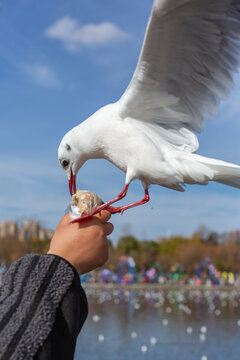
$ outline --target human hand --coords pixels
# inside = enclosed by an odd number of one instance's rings
[[[69,214],[65,215],[60,222],[53,236],[48,253],[60,256],[64,258],[74,266],[80,275],[88,272],[104,264],[108,259],[108,244],[107,235],[111,234],[113,230],[113,225],[107,221],[111,218],[110,212],[103,210],[100,214],[96,214],[88,222],[76,223],[72,224],[70,218]]]

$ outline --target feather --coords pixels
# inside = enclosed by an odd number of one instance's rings
[[[123,120],[131,118],[147,124],[158,124],[158,133],[164,133],[169,142],[177,147],[189,149],[193,152],[197,150],[195,136],[189,134],[193,131],[201,132],[204,128],[204,122],[207,117],[212,118],[216,113],[220,100],[226,98],[233,86],[233,74],[237,69],[239,64],[240,16],[240,1],[234,0],[155,0],[147,28],[143,45],[137,66],[129,86],[119,101],[119,113]],[[189,136],[182,136],[176,133],[180,129],[185,129]],[[193,141],[192,147],[188,142]],[[178,141],[181,136],[182,141]]]

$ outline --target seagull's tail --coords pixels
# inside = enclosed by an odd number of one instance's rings
[[[240,188],[240,166],[230,163],[219,160],[214,159],[205,157],[195,154],[191,154],[191,160],[194,161],[194,165],[192,168],[193,162],[190,166],[187,170],[188,175],[186,180],[190,180],[185,183],[191,183],[196,182],[201,183],[205,183],[209,181],[214,181],[220,183],[237,188]],[[189,176],[192,180],[192,182],[189,178]]]

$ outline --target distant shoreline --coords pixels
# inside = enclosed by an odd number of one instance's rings
[[[240,286],[228,285],[216,285],[208,286],[200,285],[202,286],[186,285],[177,285],[171,284],[173,285],[150,284],[120,284],[110,283],[106,284],[102,283],[82,283],[83,288],[87,289],[98,290],[149,290],[162,291],[171,290],[194,291],[240,291]]]

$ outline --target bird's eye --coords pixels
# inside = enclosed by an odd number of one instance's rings
[[[67,160],[63,160],[62,162],[62,166],[65,168],[69,165],[69,161]]]

